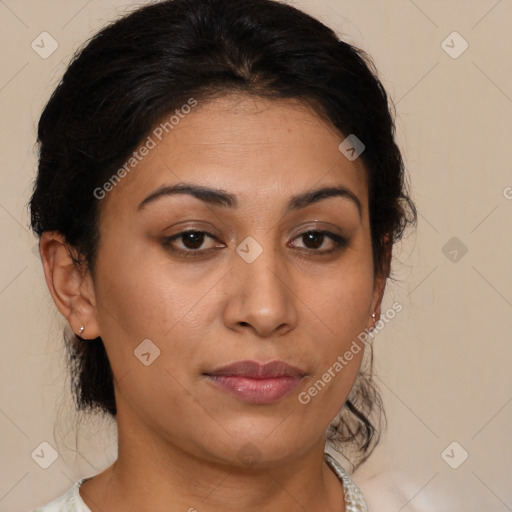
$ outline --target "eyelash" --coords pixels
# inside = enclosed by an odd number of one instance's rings
[[[193,233],[204,234],[215,240],[215,238],[210,232],[192,229],[184,231],[163,239],[162,244],[166,249],[176,254],[186,257],[200,257],[219,249],[217,248],[212,248],[204,250],[186,250],[178,248],[172,246],[172,242],[177,239],[188,233]],[[308,249],[298,248],[303,252],[308,253],[308,256],[322,256],[334,253],[340,251],[348,245],[348,240],[336,234],[329,231],[312,229],[303,232],[294,238],[299,238],[307,234],[312,233],[324,235],[331,239],[334,243],[334,247],[331,249],[322,251],[315,249]]]

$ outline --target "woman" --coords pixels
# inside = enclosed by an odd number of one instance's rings
[[[338,39],[332,30],[295,8],[268,0],[168,0],[141,8],[102,30],[77,54],[42,113],[38,128],[39,168],[31,203],[32,227],[40,237],[40,252],[51,297],[74,332],[65,337],[78,409],[105,413],[117,420],[118,459],[101,473],[77,481],[67,493],[37,511],[164,511],[336,511],[367,510],[364,498],[345,468],[325,449],[331,445],[355,468],[367,459],[379,439],[383,414],[380,397],[372,379],[371,331],[381,317],[381,304],[391,264],[392,247],[417,214],[405,188],[403,160],[394,139],[394,126],[386,95],[370,59],[362,51]]]

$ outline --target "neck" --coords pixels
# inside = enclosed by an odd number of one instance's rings
[[[121,428],[118,417],[118,459],[100,474],[82,485],[80,495],[92,512],[133,511],[146,510],[150,504],[152,512],[186,511],[191,512],[243,511],[248,512],[343,512],[345,508],[342,484],[324,459],[325,440],[321,439],[308,450],[279,464],[273,463],[261,469],[233,465],[195,456],[178,446],[156,442],[153,434]]]

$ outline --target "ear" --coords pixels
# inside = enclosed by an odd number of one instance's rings
[[[80,337],[86,339],[94,339],[100,335],[96,310],[96,302],[92,277],[83,264],[79,265],[73,261],[73,256],[77,257],[77,252],[72,250],[66,243],[64,236],[55,230],[42,233],[39,246],[46,282],[53,299],[60,312],[64,316],[75,333],[79,334],[81,326],[85,327]]]
[[[389,234],[384,236],[384,261],[382,267],[382,271],[375,276],[374,283],[374,289],[370,313],[366,329],[371,330],[380,319],[381,311],[381,306],[386,284],[390,271],[392,252],[392,244],[391,237]],[[375,313],[375,321],[370,314]]]

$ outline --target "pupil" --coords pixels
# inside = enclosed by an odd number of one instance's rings
[[[196,249],[200,247],[202,245],[203,241],[204,234],[199,232],[189,232],[184,235],[184,239],[183,241],[185,246],[192,249]]]
[[[313,243],[314,248],[320,247],[323,241],[323,234],[318,232],[312,231],[311,231],[304,235],[306,237],[306,241],[314,242]],[[309,244],[306,242],[306,246],[307,245]]]

